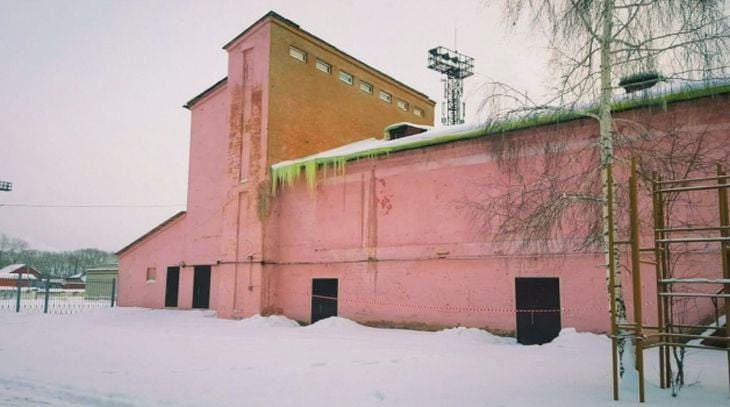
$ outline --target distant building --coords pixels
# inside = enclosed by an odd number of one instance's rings
[[[54,289],[62,289],[64,288],[65,280],[64,278],[49,278],[44,281],[48,283],[49,288]]]
[[[0,269],[0,287],[28,287],[37,286],[43,277],[41,273],[32,267],[24,264],[13,264]]]
[[[74,289],[81,290],[85,289],[86,285],[86,272],[82,272],[63,278],[63,289]]]
[[[112,286],[117,284],[118,280],[118,272],[119,268],[118,264],[109,264],[105,265],[99,265],[87,268],[85,281],[86,285],[86,292],[85,294],[87,298],[108,298],[111,296]]]

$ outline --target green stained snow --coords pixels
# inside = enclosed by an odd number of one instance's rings
[[[334,175],[340,175],[344,173],[347,162],[363,159],[368,159],[401,151],[436,145],[550,124],[554,124],[587,117],[598,113],[598,108],[594,107],[580,111],[566,111],[529,116],[513,120],[503,121],[488,124],[478,128],[441,134],[426,138],[413,137],[410,142],[398,138],[398,143],[389,146],[386,142],[374,143],[373,147],[335,154],[323,156],[316,155],[296,160],[279,163],[271,167],[272,175],[272,186],[274,193],[281,185],[292,186],[303,171],[309,188],[314,189],[317,179],[317,171],[322,168],[325,178],[330,168]],[[643,107],[658,106],[664,108],[669,104],[709,96],[713,96],[730,92],[730,83],[718,86],[710,86],[682,91],[648,98],[619,101],[612,105],[612,112],[616,113]]]

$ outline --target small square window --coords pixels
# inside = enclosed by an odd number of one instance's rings
[[[398,108],[404,111],[408,111],[409,110],[408,103],[402,100],[398,100],[397,103]]]
[[[352,85],[354,80],[354,77],[350,74],[343,71],[340,71],[339,74],[339,79],[345,83],[349,85]]]
[[[362,81],[360,83],[360,89],[365,92],[371,94],[373,93],[374,89],[373,85],[369,83]]]
[[[146,281],[149,282],[154,282],[156,279],[156,268],[152,267],[148,267],[146,271]]]
[[[307,56],[306,52],[305,52],[293,47],[289,47],[289,55],[294,58],[302,62],[306,62],[307,60]]]
[[[331,74],[331,65],[319,59],[316,59],[315,65],[317,69],[328,74]]]
[[[424,117],[424,113],[423,109],[416,107],[415,107],[413,111],[414,115],[421,117]]]
[[[390,93],[381,90],[379,94],[379,98],[384,101],[388,103],[391,103],[392,101],[392,96]]]

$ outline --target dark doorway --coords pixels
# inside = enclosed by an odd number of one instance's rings
[[[559,278],[516,278],[515,282],[517,317],[517,342],[527,345],[549,343],[559,334],[561,327],[560,300]]]
[[[311,323],[333,316],[337,316],[338,279],[334,278],[327,278],[323,279],[312,279],[312,300]]]
[[[192,308],[208,309],[209,305],[210,290],[211,274],[211,266],[194,266],[193,293],[193,301]]]
[[[179,276],[180,268],[179,267],[167,267],[166,282],[165,307],[177,307],[178,305]]]

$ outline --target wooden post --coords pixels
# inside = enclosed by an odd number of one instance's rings
[[[670,297],[664,296],[661,299],[661,308],[662,320],[664,324],[664,333],[672,333],[673,329],[668,326],[672,321],[670,310],[671,301]],[[661,247],[661,273],[660,278],[663,279],[669,278],[670,251],[668,243],[661,243],[659,247]],[[662,352],[660,348],[660,356],[664,361],[664,381],[667,387],[671,387],[671,368],[670,347],[665,345]],[[665,219],[665,202],[663,197],[660,193],[657,218],[660,220],[660,224],[663,229],[666,228]],[[670,286],[663,286],[663,291],[666,292],[670,291]],[[661,237],[665,238],[668,236],[668,233],[664,232]],[[669,342],[673,341],[674,337],[670,337]]]
[[[664,332],[664,326],[662,306],[662,298],[660,294],[663,289],[663,285],[660,281],[662,278],[662,260],[663,255],[662,246],[656,241],[662,238],[665,233],[658,230],[663,229],[663,220],[660,216],[662,212],[660,206],[663,206],[663,200],[657,192],[658,187],[656,182],[659,180],[655,172],[652,177],[652,197],[653,209],[654,231],[655,271],[656,275],[657,311],[657,331],[660,336],[660,341],[665,340],[661,336]],[[664,389],[669,387],[666,378],[665,373],[664,346],[662,345],[658,348],[659,364],[660,388]]]
[[[645,402],[644,381],[643,350],[642,305],[641,290],[640,255],[640,235],[638,205],[638,188],[636,162],[632,158],[631,165],[631,172],[629,194],[630,192],[631,238],[631,261],[632,281],[635,328],[635,345],[636,367],[639,378],[639,398],[640,402]]]
[[[725,238],[730,237],[730,231],[728,228],[730,225],[730,214],[728,210],[727,182],[725,178],[726,173],[718,163],[717,170],[719,187],[718,188],[719,201],[720,231],[721,237]],[[720,242],[721,246],[720,253],[722,257],[723,279],[730,279],[730,250],[726,242]],[[725,299],[726,328],[725,327],[726,338],[730,338],[730,325],[727,319],[730,318],[730,300]],[[726,340],[728,369],[729,389],[730,387],[730,340]],[[730,287],[725,283],[723,293],[730,294]]]

